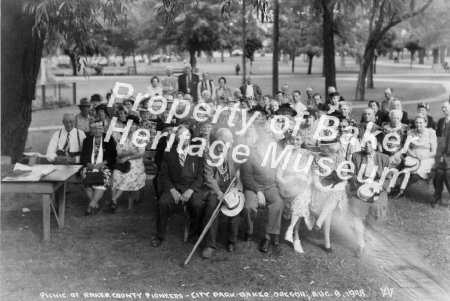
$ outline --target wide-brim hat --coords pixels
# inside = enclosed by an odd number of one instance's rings
[[[275,110],[275,115],[285,115],[289,114],[290,116],[294,117],[298,114],[297,113],[292,107],[288,106],[281,106],[276,112]]]
[[[82,100],[81,98],[79,105],[78,103],[78,107],[82,107],[83,106],[87,107],[91,107],[91,103],[90,102],[87,98],[83,98]]]
[[[224,197],[229,200],[228,201],[227,203],[224,198],[224,204],[221,208],[221,212],[226,216],[231,217],[237,216],[243,209],[245,202],[245,197],[243,193],[234,188]],[[228,208],[226,204],[232,204],[232,208]]]
[[[319,140],[318,143],[319,147],[321,145],[330,145],[340,143],[337,137],[330,140]]]
[[[365,202],[373,201],[373,197],[380,194],[381,190],[381,188],[379,184],[375,182],[371,183],[368,183],[361,185],[357,191],[357,197],[361,200]]]
[[[256,112],[260,112],[264,114],[265,115],[267,115],[268,114],[266,110],[263,108],[259,106],[256,106],[252,108],[246,112],[250,115],[252,115]]]
[[[416,171],[420,166],[420,161],[416,158],[410,156],[406,156],[404,159],[404,170],[407,170],[411,172]]]

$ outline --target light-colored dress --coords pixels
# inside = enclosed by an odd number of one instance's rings
[[[143,161],[142,157],[138,159],[130,160],[131,167],[129,172],[123,173],[116,169],[113,173],[113,189],[116,189],[124,191],[135,191],[139,190],[145,186],[146,175]],[[130,138],[128,137],[124,144],[117,143],[117,152],[119,153],[123,151],[134,151],[138,150],[139,154],[145,154],[145,147],[139,147],[134,146]]]
[[[316,189],[312,189],[312,199],[310,204],[310,208],[311,212],[315,215],[320,215],[326,204],[332,202],[336,202],[338,207],[342,214],[348,210],[348,200],[345,186],[339,185],[343,189],[337,189],[330,192],[323,192]],[[345,161],[345,158],[338,154],[333,153],[329,154],[321,153],[316,155],[315,161],[312,168],[314,171],[312,172],[319,172],[324,173],[325,171],[318,164],[319,160],[324,157],[330,158],[332,161],[332,163],[325,161],[328,163],[324,163],[332,169],[332,171],[335,171],[341,162]],[[327,186],[330,184],[322,183],[323,186]],[[320,177],[321,182],[325,177]]]
[[[281,194],[290,209],[291,216],[303,217],[306,225],[311,231],[312,227],[309,205],[311,201],[312,193],[311,182],[312,176],[310,167],[306,172],[297,172],[293,169],[298,155],[300,157],[297,168],[301,170],[306,167],[310,156],[313,156],[311,151],[304,149],[295,149],[292,153],[286,169],[282,173],[282,177],[277,177],[278,186]]]
[[[437,138],[435,130],[431,128],[425,128],[421,136],[416,129],[408,130],[408,136],[420,138],[417,140],[411,140],[408,150],[407,154],[420,160],[420,165],[418,169],[411,173],[417,174],[424,179],[428,179],[431,171],[435,163],[435,157],[437,146]]]
[[[377,137],[380,137],[380,142],[382,142],[383,149],[383,153],[390,156],[390,161],[391,167],[397,167],[401,162],[401,156],[396,153],[403,148],[408,134],[409,126],[404,124],[400,124],[399,126],[394,128],[388,123],[382,127],[382,133]],[[397,140],[393,137],[389,138],[389,141],[394,141],[391,143],[386,140],[388,148],[394,151],[389,151],[384,148],[383,142],[386,136],[391,133],[399,134],[400,140],[400,144],[395,143]]]

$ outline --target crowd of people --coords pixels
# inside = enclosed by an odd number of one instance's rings
[[[244,241],[254,240],[254,225],[257,214],[263,207],[267,207],[264,235],[259,246],[260,251],[267,253],[271,245],[279,246],[282,216],[291,220],[282,238],[293,246],[294,252],[303,253],[299,232],[302,221],[308,230],[323,230],[324,240],[323,251],[331,253],[330,231],[333,214],[351,215],[351,227],[355,232],[356,256],[362,255],[368,234],[378,220],[387,219],[388,199],[399,199],[411,185],[419,180],[433,181],[435,192],[431,205],[435,206],[440,202],[444,184],[450,189],[450,156],[449,139],[450,101],[442,104],[443,117],[436,122],[429,114],[429,104],[420,103],[412,120],[402,108],[402,102],[395,98],[393,89],[387,87],[383,101],[370,100],[358,123],[352,115],[352,107],[334,87],[328,87],[328,94],[323,97],[309,86],[303,95],[300,90],[291,91],[285,83],[274,97],[264,94],[251,75],[247,75],[245,84],[235,89],[228,87],[226,77],[219,77],[216,85],[206,72],[198,76],[187,63],[183,74],[176,77],[169,66],[165,78],[152,77],[147,91],[148,97],[139,103],[137,110],[133,110],[135,101],[133,97],[116,101],[112,107],[106,105],[113,91],[107,92],[105,102],[99,93],[79,101],[79,115],[65,114],[63,118],[64,128],[54,134],[48,146],[47,159],[56,164],[82,164],[81,177],[89,202],[85,215],[95,215],[99,210],[101,200],[107,187],[111,186],[112,198],[108,203],[110,211],[114,213],[123,192],[128,192],[128,201],[153,200],[154,196],[140,196],[140,191],[146,184],[144,158],[151,153],[156,167],[156,175],[153,181],[157,202],[156,234],[150,243],[157,248],[165,239],[169,214],[178,205],[185,205],[190,215],[190,238],[197,240],[205,225],[213,218],[216,207],[224,199],[223,214],[228,224],[227,250],[231,252],[236,249],[240,222],[244,223]],[[185,117],[165,122],[174,99],[184,100],[191,104],[206,103],[211,109],[211,114],[201,121],[194,119],[191,112]],[[292,154],[284,168],[262,163],[268,147],[273,141],[278,145],[277,154],[292,145]],[[215,218],[204,240],[203,258],[211,258],[217,246],[218,222]],[[330,122],[326,125],[335,129],[338,134],[334,139],[318,139],[316,133],[321,116],[333,116],[337,122]],[[250,150],[247,159],[240,163],[233,159],[232,148],[223,147],[227,145],[245,144]],[[149,130],[150,138],[146,146],[134,145],[132,136],[139,129]],[[214,111],[221,107],[238,107],[246,112],[245,116],[237,112],[230,126],[230,111],[222,111],[217,120],[213,120]],[[124,138],[117,130],[108,142],[104,138],[115,116],[115,128],[126,128],[130,121],[132,126]],[[398,181],[377,183],[387,168],[401,171]],[[340,162],[353,161],[354,170],[346,172],[347,177],[338,177]],[[193,155],[189,150],[197,146],[195,137],[207,141],[202,155]],[[244,119],[256,114],[257,118],[243,134],[238,135]],[[149,104],[156,110],[165,101],[169,104],[162,114],[152,115],[148,108]],[[274,119],[281,130],[287,118],[289,124],[283,133],[273,131],[269,123]],[[226,198],[225,193],[233,182],[233,198]],[[442,152],[437,153],[439,136],[443,142]],[[329,159],[326,169],[319,161]],[[300,121],[299,130],[293,130],[294,125]],[[177,110],[185,109],[179,102]],[[174,134],[175,140],[171,141],[169,134]],[[410,180],[403,185],[408,174]]]

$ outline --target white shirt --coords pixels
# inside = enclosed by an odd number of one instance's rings
[[[247,85],[246,90],[246,97],[249,98],[254,98],[254,91],[252,83],[251,85]]]
[[[156,88],[151,85],[147,87],[147,95],[148,93],[150,98],[151,97],[158,95],[159,96],[163,96],[163,89],[162,87],[158,85]]]
[[[63,150],[65,144],[67,139],[68,132],[64,129],[55,132],[51,139],[47,149],[47,153],[46,156],[48,161],[53,162],[57,156],[57,150]],[[81,152],[83,142],[86,137],[85,133],[82,131],[74,128],[70,131],[69,140],[69,147],[68,151],[73,152]],[[75,156],[76,163],[80,163],[80,156]],[[76,135],[78,131],[78,136]]]
[[[307,110],[307,108],[300,100],[299,102],[294,104],[293,107],[295,111],[296,111],[298,115],[299,114],[302,112]]]

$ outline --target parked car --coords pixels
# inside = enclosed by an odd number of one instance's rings
[[[162,55],[162,62],[171,62],[172,59],[171,56],[167,55]],[[151,61],[154,62],[159,62],[160,60],[160,56],[158,53],[157,55],[153,55],[151,58]]]
[[[232,56],[241,56],[243,55],[243,51],[239,49],[234,50],[232,52]]]

